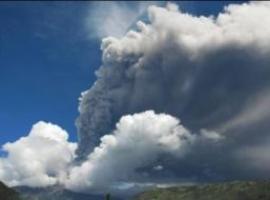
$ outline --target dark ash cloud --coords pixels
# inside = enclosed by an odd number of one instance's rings
[[[113,130],[117,121],[124,115],[142,112],[149,109],[159,113],[165,113],[181,119],[182,124],[194,133],[200,134],[202,129],[218,132],[225,138],[221,144],[208,144],[204,142],[194,147],[190,155],[180,161],[166,157],[161,156],[160,161],[165,160],[167,164],[160,177],[181,177],[200,181],[207,180],[219,180],[239,178],[243,179],[249,176],[237,158],[238,152],[250,145],[256,145],[257,139],[267,137],[269,128],[263,121],[268,121],[270,112],[266,109],[269,105],[268,94],[270,83],[269,52],[270,48],[268,44],[270,31],[266,27],[266,22],[270,22],[269,7],[268,3],[251,2],[240,5],[230,5],[215,18],[197,17],[178,11],[175,6],[170,5],[166,8],[152,6],[148,9],[150,24],[138,23],[138,31],[131,31],[119,39],[111,37],[105,38],[102,43],[103,57],[103,64],[97,72],[97,80],[93,87],[83,94],[80,106],[80,115],[77,121],[80,141],[77,153],[83,161],[99,142],[99,138]],[[253,168],[252,178],[258,177],[257,169]],[[247,158],[245,164],[249,165]]]

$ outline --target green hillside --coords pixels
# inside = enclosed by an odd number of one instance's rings
[[[9,188],[1,182],[0,183],[0,200],[19,200],[18,193],[14,190]]]
[[[134,199],[139,200],[270,200],[270,182],[265,181],[255,182],[249,181],[251,182],[235,182],[214,184],[191,186],[174,187],[163,189],[156,189],[149,191],[145,192],[141,194]]]

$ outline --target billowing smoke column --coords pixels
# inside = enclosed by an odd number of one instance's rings
[[[97,80],[90,90],[83,93],[79,109],[80,115],[77,121],[79,140],[79,148],[77,152],[81,159],[85,159],[88,155],[99,142],[100,137],[114,129],[115,124],[122,115],[136,113],[150,109],[160,112],[168,113],[181,119],[184,125],[193,131],[197,131],[202,128],[218,130],[222,132],[227,132],[233,128],[238,128],[233,125],[240,113],[244,114],[247,108],[253,107],[255,112],[257,103],[263,99],[270,83],[269,52],[270,30],[265,26],[270,22],[269,3],[252,2],[240,5],[231,5],[225,8],[225,12],[220,14],[216,17],[198,17],[183,13],[174,4],[168,4],[167,8],[152,6],[148,9],[150,23],[146,24],[142,22],[137,23],[138,31],[131,31],[121,38],[108,37],[102,40],[103,64],[97,72]],[[251,120],[261,117],[254,114]],[[268,101],[264,101],[264,106],[268,106]]]

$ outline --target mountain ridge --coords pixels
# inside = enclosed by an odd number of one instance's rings
[[[15,187],[14,189],[19,193],[22,198],[22,200],[104,200],[105,198],[105,192],[103,196],[103,194],[90,194],[74,192],[66,189],[61,186],[58,185],[49,187],[41,188],[33,188],[25,186],[23,186]],[[117,200],[123,200],[119,198],[114,196],[110,199]]]
[[[159,188],[151,189],[142,193],[138,194],[131,199],[136,200],[218,200],[270,200],[270,181],[232,181],[234,182],[213,183],[207,184],[203,184],[188,186],[176,186],[165,188]],[[19,187],[11,188],[0,182],[0,199],[3,200],[101,200],[105,198],[105,195],[98,195],[78,193],[67,190],[61,187],[36,188],[32,188],[23,186]],[[114,200],[119,200],[119,198],[114,197],[110,198]]]
[[[0,200],[20,200],[18,192],[17,193],[14,189],[10,188],[0,181]]]
[[[214,183],[189,186],[174,187],[164,188],[157,188],[152,190],[146,191],[136,196],[133,200],[218,200],[270,200],[270,181],[233,181],[235,182]]]
[[[45,188],[33,188],[22,186],[18,187],[13,188],[19,193],[23,200],[72,200],[100,200],[105,198],[101,195],[97,195],[80,193],[70,191],[58,186],[49,187]]]

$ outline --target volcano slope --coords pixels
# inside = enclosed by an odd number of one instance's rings
[[[18,193],[14,190],[8,187],[4,184],[1,181],[0,183],[0,200],[20,200]]]
[[[202,185],[187,186],[164,188],[159,188],[144,192],[135,198],[137,200],[270,200],[270,181],[249,181],[247,182],[233,182]]]

